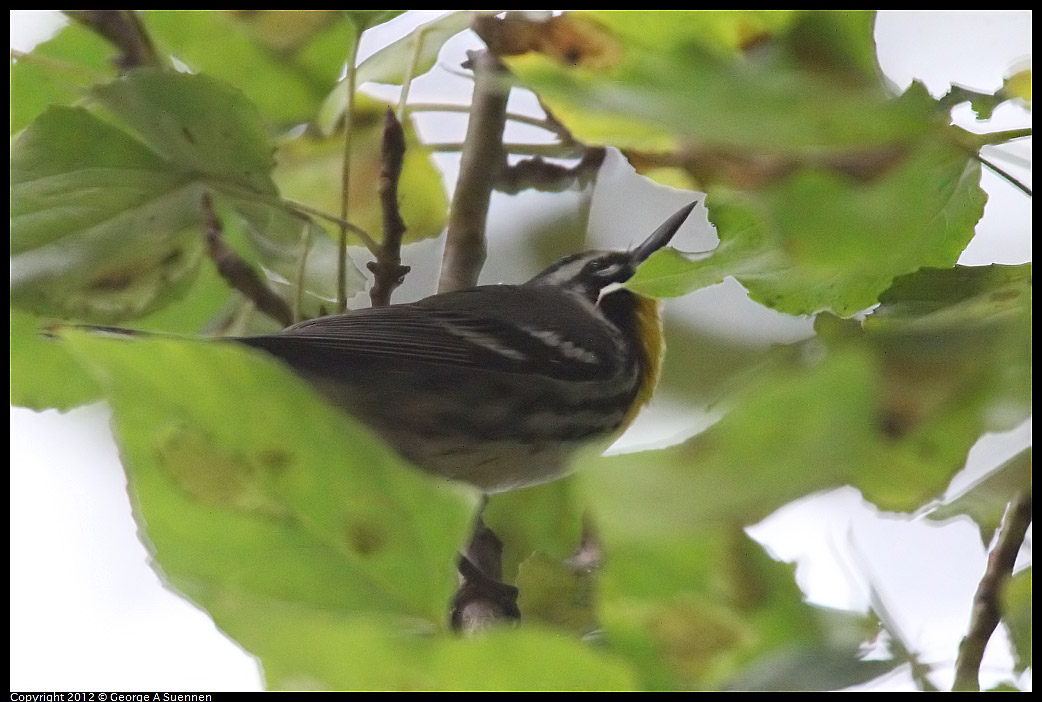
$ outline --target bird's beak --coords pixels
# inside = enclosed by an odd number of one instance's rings
[[[650,255],[667,244],[675,234],[697,204],[695,201],[683,207],[661,224],[646,240],[631,251],[636,263],[640,263],[647,259]]]

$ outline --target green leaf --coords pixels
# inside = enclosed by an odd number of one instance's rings
[[[1004,80],[1003,85],[1002,92],[1011,97],[1019,99],[1025,103],[1029,108],[1032,100],[1032,73],[1031,69],[1026,69],[1018,71]]]
[[[665,319],[666,350],[657,397],[669,401],[675,401],[695,410],[699,414],[710,412],[733,391],[741,387],[744,381],[765,363],[764,349],[753,341],[723,337],[706,328],[690,327],[668,314]]]
[[[528,623],[536,622],[543,626],[550,626],[570,633],[577,638],[590,636],[598,630],[596,615],[596,582],[598,574],[595,569],[574,566],[561,560],[552,558],[541,552],[536,552],[519,565],[517,580],[519,595],[518,604],[523,620]]]
[[[221,608],[265,606],[317,608],[340,614],[381,611],[401,617],[420,618],[437,627],[455,582],[454,552],[465,537],[474,499],[452,484],[426,476],[407,466],[354,421],[320,401],[310,388],[274,361],[231,344],[168,339],[112,340],[73,330],[63,332],[64,341],[104,387],[113,412],[136,515],[164,577],[177,590],[212,612],[221,626]]]
[[[125,79],[97,89],[100,99],[111,111],[135,128],[150,146],[170,159],[177,167],[191,170],[231,201],[250,226],[249,239],[261,263],[283,279],[296,284],[306,235],[309,242],[304,278],[305,290],[323,302],[336,299],[336,246],[323,235],[321,229],[309,219],[293,212],[284,204],[272,177],[274,149],[255,106],[233,87],[212,78],[143,69],[130,73]],[[349,261],[348,294],[353,294],[364,287],[365,277]],[[356,178],[367,188],[362,196],[371,211],[377,203],[372,179]],[[300,199],[322,206],[321,193],[303,191]],[[282,167],[292,162],[292,147],[297,140],[279,152]],[[408,171],[410,177],[428,161],[414,159]],[[324,171],[325,163],[310,161],[306,167],[310,172]],[[413,208],[425,207],[430,201],[416,199]],[[436,193],[441,194],[439,179],[431,179],[436,185]],[[443,217],[445,205],[433,208]],[[335,176],[326,183],[340,183]]]
[[[329,212],[339,212],[344,148],[342,130],[328,138],[302,137],[286,144],[280,149],[275,178],[286,197]],[[358,93],[355,99],[351,159],[351,186],[349,209],[351,221],[378,239],[382,228],[382,212],[375,185],[380,178],[383,125],[387,104]],[[406,152],[399,183],[401,215],[407,227],[404,240],[412,242],[440,235],[445,225],[448,203],[441,176],[421,144],[410,119],[403,122],[406,138]]]
[[[945,334],[949,343],[955,340],[949,337],[958,332],[977,334],[1005,325],[1025,312],[1030,307],[1032,291],[1032,264],[1018,265],[958,266],[951,268],[926,268],[898,279],[880,298],[880,305],[866,321],[866,329],[881,333]]]
[[[53,38],[39,44],[25,57],[13,58],[10,71],[11,117],[10,129],[13,134],[25,128],[50,105],[71,104],[83,98],[87,89],[96,82],[111,79],[114,70],[108,58],[114,53],[111,45],[98,35],[77,25],[63,27]]]
[[[591,504],[598,528],[608,536],[619,532],[651,541],[676,530],[701,528],[714,523],[753,524],[787,502],[814,491],[846,483],[867,460],[875,418],[872,400],[875,390],[871,359],[864,351],[852,350],[833,354],[817,364],[779,363],[733,400],[733,407],[717,424],[696,437],[664,449],[585,460],[577,476],[581,493]]]
[[[894,165],[868,181],[850,179],[824,169],[806,169],[754,193],[716,191],[706,199],[711,221],[717,226],[720,244],[709,257],[687,261],[675,254],[659,254],[642,267],[628,287],[655,296],[679,295],[720,281],[727,275],[734,275],[758,302],[789,314],[807,314],[828,309],[845,316],[872,306],[895,277],[925,266],[946,267],[953,265],[973,235],[987,198],[979,186],[980,166],[955,147],[942,142],[927,142],[900,156]]]
[[[359,34],[366,30],[391,20],[405,12],[404,10],[341,10],[340,13],[346,17],[356,28]]]
[[[175,168],[126,134],[79,108],[49,107],[15,142],[12,148],[11,236],[12,304],[38,314],[110,322],[146,314],[184,290],[201,259],[202,239],[189,230],[198,222],[199,201],[205,188],[189,173]]]
[[[16,309],[11,309],[11,403],[37,410],[51,409],[66,410],[101,399],[102,392],[97,383],[50,333],[51,323]],[[231,296],[231,291],[212,265],[204,265],[177,305],[169,305],[134,321],[134,328],[189,334],[195,334],[215,317]],[[239,243],[234,231],[225,228],[225,236],[234,243]]]
[[[424,74],[434,66],[441,47],[449,39],[469,27],[470,11],[455,11],[421,25],[405,36],[383,47],[359,64],[356,78],[359,85],[366,82],[401,84],[409,77],[415,78]]]
[[[221,616],[231,630],[249,629],[248,649],[258,653],[269,689],[316,690],[449,691],[587,690],[606,691],[636,690],[636,679],[624,660],[574,640],[539,628],[497,629],[474,637],[426,636],[403,630],[400,625],[375,618],[348,618],[337,613],[318,609],[292,610],[276,607],[235,610],[227,608]]]
[[[403,83],[413,67],[412,78],[424,74],[433,66],[443,42],[467,27],[471,13],[467,11],[457,11],[422,25],[406,36],[382,48],[358,65],[354,83],[356,87],[366,82]],[[342,78],[323,100],[316,119],[320,131],[325,137],[335,132],[352,100],[356,102],[361,96],[357,94],[353,96],[349,94],[350,82]],[[361,14],[368,11],[357,11]]]
[[[12,297],[16,305],[41,314],[109,322],[138,317],[160,307],[185,291],[202,256],[202,194],[216,191],[250,223],[250,240],[259,262],[285,280],[296,282],[307,231],[311,239],[304,280],[305,288],[321,300],[334,299],[335,246],[305,217],[289,212],[272,181],[273,149],[255,108],[235,89],[209,77],[140,69],[122,79],[94,90],[100,102],[122,121],[130,125],[142,141],[79,108],[50,108],[15,142],[12,160]],[[351,266],[350,293],[361,289],[365,278]]]
[[[588,459],[580,475],[581,495],[593,505],[600,530],[653,536],[712,523],[752,524],[792,499],[823,489],[850,484],[882,509],[912,511],[940,495],[976,441],[987,431],[1008,430],[1030,414],[1030,264],[1016,267],[997,266],[920,271],[901,279],[883,297],[885,303],[861,325],[824,314],[817,319],[815,340],[779,350],[746,387],[729,398],[726,416],[702,434],[663,450]]]
[[[1031,487],[1031,451],[1029,447],[991,471],[983,478],[951,501],[931,510],[926,516],[931,519],[942,522],[962,515],[968,516],[977,524],[983,545],[987,548],[999,526],[1010,502],[1016,494]]]
[[[645,151],[670,150],[687,141],[705,146],[791,153],[878,146],[917,137],[927,129],[934,108],[930,101],[893,100],[887,93],[874,58],[873,13],[863,11],[774,13],[751,11],[713,11],[629,12],[585,11],[569,13],[532,32],[509,51],[532,51],[507,59],[513,72],[543,100],[580,141]]]
[[[347,47],[355,35],[354,26],[338,13],[329,11],[222,11],[164,10],[143,12],[143,20],[158,49],[173,56],[195,72],[221,79],[241,90],[266,118],[282,127],[312,120],[319,105],[339,76]]]
[[[178,167],[207,178],[216,184],[226,183],[233,189],[241,189],[254,196],[273,196],[277,193],[269,174],[274,165],[273,147],[255,106],[239,91],[226,83],[207,76],[172,73],[156,69],[145,68],[132,71],[123,79],[95,88],[93,92],[103,106],[135,131],[150,149]]]
[[[812,667],[828,665],[838,669],[843,658],[848,672],[857,662],[856,651],[864,633],[859,629],[845,638],[831,638],[831,632],[852,630],[848,624],[837,625],[835,613],[808,605],[792,577],[793,567],[767,558],[761,547],[738,530],[728,527],[691,529],[678,524],[670,533],[647,534],[605,533],[606,561],[600,610],[606,638],[616,650],[626,655],[642,674],[642,687],[653,690],[742,688],[756,684],[764,666],[794,651],[802,651]]]
[[[562,561],[574,555],[581,543],[583,507],[575,493],[572,477],[566,478],[542,485],[490,495],[482,518],[504,544],[502,562],[504,580],[513,582],[519,566],[537,552],[557,561]]]
[[[729,683],[727,689],[737,691],[833,691],[868,682],[894,670],[900,664],[892,660],[864,660],[859,657],[859,647],[851,646],[846,648],[817,645],[801,645],[773,652],[749,667]]]
[[[765,260],[760,264],[751,246],[746,245],[741,253],[730,254],[728,250],[744,246],[741,238],[727,242],[721,241],[710,256],[696,255],[689,256],[669,246],[653,253],[638,269],[636,274],[623,286],[645,296],[660,298],[679,297],[699,289],[721,283],[728,275],[737,274],[746,268],[753,270],[767,265],[766,255],[760,255]]]
[[[1001,592],[1003,620],[1009,632],[1015,658],[1015,670],[1019,673],[1032,666],[1032,568],[1028,567],[1012,576]]]
[[[1012,682],[1001,682],[991,687],[984,691],[993,692],[1022,692],[1026,691],[1019,688]]]
[[[301,258],[306,253],[303,281],[306,294],[304,313],[318,317],[320,305],[337,299],[336,281],[339,252],[337,245],[324,229],[315,222],[288,210],[280,200],[255,201],[235,199],[233,204],[246,225],[246,237],[262,266],[277,274],[269,277],[269,285],[277,289],[285,290],[287,298],[292,294],[297,284]],[[364,288],[367,279],[348,257],[347,263],[347,293],[349,297]]]
[[[957,424],[946,428],[959,434],[968,429],[970,436],[979,431],[1008,431],[1030,414],[1032,358],[1031,349],[1031,263],[1018,266],[997,265],[946,269],[924,269],[899,279],[882,298],[883,303],[862,323],[868,339],[883,363],[886,376],[884,425],[888,434],[899,437],[931,424],[924,418],[945,416]],[[939,435],[929,442],[935,452]]]
[[[95,381],[56,339],[44,337],[39,318],[12,308],[10,327],[10,360],[11,404],[36,410],[55,409],[66,410],[98,400],[103,392]]]

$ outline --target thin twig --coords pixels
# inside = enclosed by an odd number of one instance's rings
[[[979,691],[979,670],[987,644],[1001,617],[1000,597],[1002,589],[1010,577],[1031,519],[1032,500],[1031,491],[1020,494],[1010,503],[1001,532],[994,548],[989,555],[986,569],[975,594],[969,630],[960,643],[956,663],[953,691]]]
[[[306,268],[307,258],[310,252],[312,222],[309,220],[304,222],[301,237],[301,248],[297,272],[297,276],[293,302],[293,322],[300,322],[303,318],[303,305],[304,293],[306,282]]]
[[[1018,180],[1012,175],[988,159],[977,153],[972,153],[973,157],[983,165],[991,170],[1030,197],[1032,196],[1032,190],[1025,184]]]
[[[887,607],[879,590],[875,585],[866,561],[861,571],[868,576],[869,598],[871,609],[875,614],[884,631],[888,633],[890,638],[889,647],[893,661],[902,661],[908,664],[910,674],[918,690],[925,692],[935,692],[939,690],[929,678],[933,666],[922,661],[909,642],[908,638],[902,630],[897,619]],[[861,579],[855,573],[854,579]]]
[[[224,242],[222,225],[214,210],[210,194],[204,194],[202,198],[202,210],[208,254],[223,279],[235,289],[242,293],[263,313],[277,321],[285,327],[293,323],[293,313],[285,301],[266,286],[261,275]]]
[[[143,66],[162,66],[162,62],[156,52],[153,44],[138,16],[134,10],[65,10],[65,14],[75,21],[89,28],[113,44],[122,53],[113,60],[122,73],[133,68]]]
[[[438,290],[444,292],[475,286],[486,255],[485,228],[493,186],[506,162],[502,141],[506,120],[506,108],[509,91],[505,68],[491,52],[484,50],[468,53],[470,67],[474,73],[475,83],[469,122],[461,156],[460,169],[451,207]]]
[[[344,144],[341,177],[341,205],[340,218],[345,221],[349,220],[350,179],[351,171],[352,141],[354,126],[353,119],[355,91],[357,54],[360,38],[360,32],[352,39],[348,57],[345,80],[347,92],[347,102],[344,114]],[[341,224],[338,241],[337,280],[337,312],[345,312],[347,305],[347,238],[348,228]]]
[[[378,255],[380,246],[372,236],[364,229],[350,222],[325,211],[291,200],[281,199],[280,203],[288,211],[307,219],[312,216],[328,221],[353,233],[359,237],[364,245],[374,256]]]
[[[582,156],[585,150],[583,146],[578,144],[556,142],[558,143],[505,143],[501,144],[504,154],[527,156],[541,156],[555,158],[578,158]],[[432,142],[424,145],[425,149],[431,152],[462,152],[466,147],[466,142]]]
[[[403,80],[397,110],[397,117],[400,122],[405,119],[408,103],[408,98],[411,87],[419,61],[426,35],[429,28],[427,25],[423,25],[416,30],[416,39],[405,76]]]
[[[505,117],[508,121],[544,129],[562,137],[568,136],[570,141],[570,135],[567,130],[562,127],[558,121],[547,117],[537,117],[515,113],[507,112]],[[407,106],[407,113],[426,112],[470,113],[469,105],[449,103],[412,103]]]
[[[841,545],[829,538],[829,545],[837,562],[845,573],[848,581],[852,583],[863,582],[867,587],[867,595],[871,611],[877,619],[881,628],[889,637],[888,647],[894,666],[905,662],[909,667],[909,672],[918,690],[934,692],[939,690],[929,678],[933,665],[922,661],[912,646],[900,623],[886,604],[881,592],[876,585],[877,579],[869,562],[862,551],[849,527],[846,536],[846,543]]]
[[[375,307],[388,305],[393,292],[401,283],[410,268],[401,264],[401,246],[406,226],[400,214],[398,203],[398,185],[403,166],[406,146],[404,131],[393,110],[388,108],[385,113],[382,143],[381,171],[378,188],[383,220],[383,242],[377,260],[367,264],[368,269],[374,274],[374,280],[370,293],[371,305]]]

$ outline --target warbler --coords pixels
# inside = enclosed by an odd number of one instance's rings
[[[564,257],[521,285],[485,285],[431,296],[415,302],[363,309],[303,321],[276,334],[236,338],[239,342],[273,355],[311,383],[328,401],[359,419],[413,465],[444,477],[469,483],[489,494],[548,481],[565,474],[572,454],[584,446],[616,439],[650,398],[657,381],[664,348],[658,302],[620,287],[651,254],[668,243],[697,203],[690,203],[671,216],[642,243],[629,251],[586,251]]]
[[[431,473],[472,484],[489,494],[549,481],[564,475],[576,450],[615,440],[650,399],[657,382],[664,348],[658,302],[621,287],[644,260],[669,242],[697,204],[693,202],[673,214],[640,245],[627,251],[591,250],[563,257],[522,285],[486,285],[434,295],[415,302],[363,309],[307,320],[270,335],[221,338],[259,349],[279,359],[315,387],[326,400],[360,420],[410,463]],[[139,336],[145,333],[93,324],[84,328],[119,336]]]

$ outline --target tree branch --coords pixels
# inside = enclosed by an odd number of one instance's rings
[[[455,632],[475,633],[505,620],[516,620],[520,618],[520,611],[517,604],[518,588],[502,582],[502,542],[484,523],[479,513],[469,542],[459,562],[460,585],[453,598],[450,616],[450,625]]]
[[[122,73],[139,66],[162,66],[162,62],[156,52],[153,44],[138,16],[133,10],[67,10],[63,12],[73,20],[87,27],[113,44],[122,53],[113,60]]]
[[[438,287],[438,292],[446,292],[475,286],[486,255],[485,228],[493,186],[506,163],[502,142],[506,119],[506,108],[509,91],[505,68],[490,51],[468,52],[469,65],[476,77],[468,126],[461,155],[460,170],[451,206],[446,241]]]
[[[603,147],[588,147],[576,166],[568,167],[546,161],[538,156],[520,161],[503,169],[495,185],[496,190],[510,194],[515,194],[527,189],[531,189],[543,192],[560,192],[569,188],[576,183],[583,187],[595,176],[603,162],[606,152]]]
[[[202,210],[208,254],[221,276],[229,285],[243,294],[262,312],[286,327],[293,323],[293,314],[288,304],[265,284],[262,277],[224,241],[222,225],[213,208],[210,194],[204,194],[202,200]]]
[[[404,131],[393,110],[389,107],[385,112],[379,192],[383,218],[383,240],[377,259],[367,264],[368,269],[374,274],[374,281],[370,293],[372,307],[388,305],[393,292],[401,283],[410,268],[401,264],[401,246],[406,227],[398,208],[398,185],[403,166],[406,146]]]
[[[1000,598],[1002,589],[1010,577],[1027,529],[1031,522],[1032,497],[1030,491],[1019,494],[1010,504],[1002,531],[994,548],[989,556],[987,566],[974,597],[970,626],[967,635],[960,641],[956,664],[953,691],[979,691],[979,669],[987,644],[1001,617]]]

